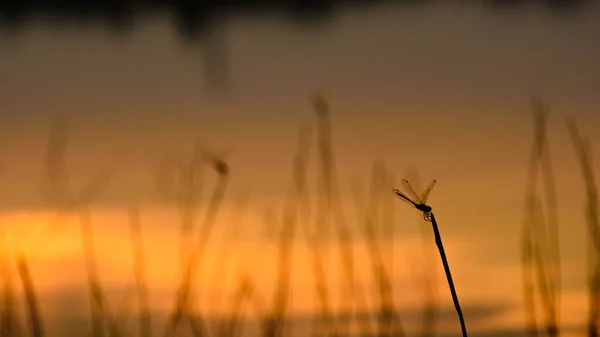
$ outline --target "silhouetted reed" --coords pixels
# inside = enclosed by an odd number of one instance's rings
[[[249,203],[248,195],[244,194],[238,197],[234,204],[234,209],[231,211],[225,232],[223,235],[222,240],[217,249],[216,258],[213,263],[211,270],[208,275],[210,279],[209,283],[211,288],[215,293],[212,303],[217,309],[218,313],[221,305],[224,287],[224,282],[229,274],[229,269],[234,250],[229,248],[237,243],[239,234],[246,214],[247,207]]]
[[[320,179],[318,180],[319,192],[323,194],[317,208],[318,227],[316,228],[319,239],[327,245],[330,243],[331,223],[331,217],[333,205],[333,177],[334,165],[332,153],[330,117],[329,105],[322,96],[318,95],[313,98],[312,104],[317,116],[317,126],[318,150],[320,161]],[[323,257],[327,264],[329,258],[328,249],[325,248]]]
[[[138,295],[137,288],[137,282],[135,281],[125,285],[123,292],[114,311],[114,321],[112,324],[112,331],[109,329],[109,335],[115,335],[128,336],[133,333],[130,331],[128,323],[133,318],[135,299]],[[135,261],[134,263],[134,280],[135,278]],[[138,319],[141,313],[138,310]],[[138,331],[140,330],[138,326]]]
[[[404,335],[402,324],[399,316],[397,312],[393,298],[393,290],[382,252],[378,240],[379,236],[376,229],[383,227],[381,214],[383,211],[382,192],[386,183],[386,170],[382,161],[375,161],[372,171],[372,175],[367,212],[366,220],[364,224],[364,233],[370,248],[372,263],[378,286],[380,307],[379,311],[379,336],[400,336]]]
[[[52,123],[46,148],[44,163],[45,170],[41,180],[41,192],[43,201],[55,209],[58,214],[36,234],[30,236],[29,242],[24,243],[23,247],[35,247],[39,249],[44,245],[50,243],[54,233],[63,227],[63,222],[68,218],[87,208],[93,202],[106,190],[112,179],[112,170],[108,169],[103,170],[92,177],[90,181],[77,192],[73,193],[67,168],[66,157],[70,134],[71,125],[69,117],[59,114]]]
[[[303,198],[302,194],[305,187],[307,164],[312,142],[311,139],[312,132],[311,128],[306,127],[299,130],[298,147],[293,160],[293,168],[292,183],[288,190],[287,196],[284,205],[281,220],[279,244],[279,259],[277,283],[271,312],[268,316],[265,324],[264,331],[265,337],[282,337],[285,326],[285,320],[289,304],[289,295],[291,286],[292,274],[293,252],[293,243],[295,238],[300,206]]]
[[[547,110],[537,98],[532,98],[532,105],[534,116],[534,140],[530,159],[526,189],[525,217],[522,228],[522,258],[524,293],[528,334],[532,337],[539,335],[537,324],[534,292],[537,284],[539,297],[543,307],[544,323],[544,331],[550,337],[556,337],[559,333],[560,285],[561,281],[560,268],[560,257],[558,237],[558,224],[556,191],[550,154],[546,136],[546,122]],[[537,193],[538,173],[541,169],[543,180],[545,208]]]
[[[262,328],[264,337],[279,337],[283,335],[283,331],[285,327],[285,320],[289,302],[289,298],[292,268],[293,250],[292,246],[295,233],[296,219],[294,200],[290,200],[294,196],[288,195],[283,212],[279,235],[278,256],[277,281],[271,306],[270,311],[262,321]]]
[[[331,146],[331,135],[329,109],[327,102],[320,95],[316,95],[311,102],[317,115],[317,134],[318,152],[320,160],[320,175],[317,181],[317,189],[319,197],[317,202],[316,209],[314,226],[313,263],[315,278],[315,288],[320,308],[321,323],[327,330],[327,336],[338,336],[335,320],[332,314],[332,307],[331,298],[327,282],[328,276],[326,272],[330,257],[329,251],[331,227],[332,203],[332,176],[333,166]]]
[[[165,156],[158,169],[156,177],[156,185],[158,191],[166,202],[174,202],[178,208],[180,219],[179,255],[179,277],[183,285],[186,276],[186,262],[190,259],[194,242],[195,224],[195,219],[202,193],[204,168],[207,162],[203,161],[203,148],[200,142],[196,142],[190,156],[186,158],[177,154],[170,156]],[[175,301],[185,301],[180,303],[176,302],[174,311],[166,326],[165,335],[170,334],[175,335],[183,318],[187,319],[191,330],[201,334],[201,318],[194,316],[187,303],[188,293],[180,295],[184,297]]]
[[[461,327],[462,336],[467,337],[467,331],[465,321],[456,291],[447,259],[440,232],[433,212],[430,212],[430,219],[433,228],[435,241],[443,264],[447,280],[452,297],[454,305],[458,315]]]
[[[146,277],[146,267],[141,228],[141,219],[140,212],[137,206],[131,206],[129,210],[129,220],[132,246],[133,264],[137,296],[139,321],[139,337],[150,337],[152,333],[152,321],[151,312],[148,295],[148,287]]]
[[[108,313],[106,300],[104,294],[99,277],[97,267],[97,260],[95,254],[95,250],[90,215],[84,212],[80,212],[80,218],[81,232],[83,247],[83,252],[87,273],[90,301],[90,309],[92,321],[92,331],[94,337],[104,336],[106,333],[106,322],[111,320]]]
[[[394,278],[394,245],[396,221],[395,210],[395,200],[392,198],[381,198],[380,232],[375,234],[376,236],[389,243],[390,248],[390,252],[386,255],[386,259],[385,263],[390,273],[390,277]],[[383,197],[383,192],[387,193],[387,186],[394,186],[396,181],[391,172],[384,170],[384,182],[380,188],[379,194]]]
[[[17,268],[21,281],[25,297],[27,309],[27,313],[30,329],[30,335],[33,337],[40,337],[44,335],[42,318],[39,309],[39,305],[31,275],[29,269],[28,263],[25,255],[19,255],[16,259]]]
[[[0,269],[2,279],[2,283],[0,309],[0,335],[8,337],[17,337],[22,335],[22,325],[18,313],[18,309],[12,271],[10,265],[9,252],[3,251],[0,257]]]
[[[538,330],[536,316],[536,310],[534,298],[535,286],[534,252],[535,250],[534,241],[533,224],[536,205],[536,190],[538,170],[538,164],[544,148],[544,134],[545,122],[544,115],[534,114],[535,120],[535,125],[534,139],[528,171],[528,177],[526,187],[526,194],[525,217],[522,228],[522,248],[521,253],[523,270],[522,270],[524,290],[524,297],[527,323],[527,331],[531,337],[538,337]]]
[[[206,211],[204,220],[199,233],[194,235],[197,240],[185,262],[185,267],[177,291],[174,308],[169,316],[165,330],[165,336],[175,336],[179,325],[183,317],[187,318],[193,330],[195,335],[206,335],[206,327],[201,316],[197,313],[192,313],[189,303],[191,293],[193,288],[198,266],[202,259],[205,249],[218,215],[228,182],[229,169],[227,164],[221,159],[207,152],[203,152],[203,159],[216,171],[218,178]]]
[[[435,277],[436,275],[435,271],[430,262],[427,246],[423,243],[423,252],[425,262],[423,269],[423,280],[420,282],[423,288],[425,306],[423,312],[423,318],[419,335],[422,337],[432,337],[436,335],[437,315],[437,311],[436,311],[438,303],[437,293],[435,289],[436,283]]]
[[[321,160],[321,174],[317,182],[317,191],[324,193],[317,203],[314,223],[314,227],[310,227],[309,222],[304,221],[304,231],[309,247],[315,279],[315,291],[319,308],[321,324],[327,329],[326,336],[337,336],[331,305],[331,300],[327,282],[327,275],[325,271],[325,267],[329,260],[329,251],[327,247],[330,243],[332,199],[331,187],[332,181],[331,173],[333,164],[331,159],[330,142],[330,135],[328,109],[327,103],[318,94],[311,102],[317,115],[317,125],[318,149]],[[304,220],[308,220],[310,211],[308,206],[307,193],[301,193],[307,189],[304,182],[296,176],[298,194],[302,204]],[[313,333],[315,333],[316,325],[312,325]]]
[[[586,207],[585,211],[589,241],[588,248],[588,287],[589,307],[587,327],[588,337],[594,337],[598,336],[598,332],[600,320],[600,223],[598,217],[598,197],[592,160],[591,146],[588,138],[581,137],[574,121],[569,119],[567,126],[573,143],[574,148],[582,173],[586,197]]]
[[[330,216],[329,220],[333,220],[333,225],[340,248],[339,255],[346,287],[340,287],[340,299],[348,299],[340,304],[348,306],[356,324],[358,324],[356,306],[366,308],[366,301],[364,291],[360,284],[356,282],[354,256],[354,241],[352,232],[348,226],[342,204],[337,176],[331,128],[331,112],[329,103],[318,93],[313,97],[312,104],[317,116],[317,124],[320,161],[322,186]],[[360,335],[365,336],[373,333],[370,320],[367,316],[361,320],[362,326],[358,326]],[[341,335],[340,331],[336,328],[335,335]],[[347,330],[347,335],[351,334],[350,325]]]
[[[240,332],[243,332],[244,326],[244,321],[243,317],[240,317],[243,304],[251,299],[254,291],[254,285],[249,276],[245,276],[240,280],[239,285],[233,295],[228,317],[220,326],[220,330],[217,336],[228,337],[238,337]]]
[[[87,185],[74,195],[72,194],[66,162],[66,152],[70,135],[70,120],[65,116],[57,116],[51,128],[46,151],[46,174],[42,180],[44,198],[55,207],[58,213],[56,219],[43,229],[43,233],[36,238],[48,241],[47,234],[51,233],[61,220],[71,215],[78,214],[81,228],[81,237],[90,293],[90,306],[92,321],[92,332],[94,337],[104,337],[107,323],[112,336],[120,335],[105,301],[97,270],[90,216],[87,207],[93,201],[103,192],[110,182],[112,174],[110,171],[104,171],[96,175]]]
[[[203,159],[203,149],[200,143],[196,142],[190,156],[186,158],[177,154],[171,154],[171,156],[165,156],[158,169],[156,179],[156,183],[158,191],[166,202],[175,202],[178,208],[180,217],[180,229],[179,250],[180,272],[182,276],[185,269],[185,261],[190,257],[195,229],[195,216],[198,211],[199,203],[202,193],[204,173],[204,168],[206,163]]]
[[[371,273],[377,286],[379,304],[379,308],[376,317],[378,336],[404,336],[404,331],[399,314],[398,314],[394,304],[392,287],[389,275],[386,269],[381,248],[377,239],[376,229],[379,217],[373,214],[380,213],[381,207],[381,194],[383,186],[385,182],[385,170],[382,162],[376,161],[373,165],[369,190],[367,198],[359,184],[353,185],[353,191],[357,215],[361,222],[360,228],[362,229],[363,236],[367,243],[367,249],[371,265]]]

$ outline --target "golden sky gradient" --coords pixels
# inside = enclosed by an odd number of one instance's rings
[[[353,233],[360,236],[361,216],[353,203],[352,184],[358,180],[366,191],[374,160],[382,160],[395,178],[383,198],[395,198],[390,191],[406,175],[422,188],[433,178],[438,180],[429,200],[439,222],[461,302],[467,309],[467,325],[474,332],[496,331],[500,335],[521,329],[524,315],[519,249],[527,164],[533,138],[533,121],[528,98],[538,94],[550,107],[548,134],[558,193],[563,280],[562,321],[568,335],[575,335],[586,310],[584,188],[565,123],[567,117],[574,117],[597,158],[600,129],[600,64],[600,8],[597,4],[572,17],[557,17],[542,11],[495,14],[484,7],[439,5],[405,9],[383,7],[362,13],[343,10],[332,24],[319,32],[298,30],[279,20],[232,19],[224,26],[230,58],[231,89],[225,97],[207,96],[202,77],[201,46],[182,48],[173,37],[167,18],[147,17],[129,39],[114,41],[103,29],[93,26],[78,30],[56,27],[35,21],[21,36],[0,35],[0,102],[1,224],[8,248],[25,251],[31,258],[32,274],[48,315],[59,315],[59,296],[73,296],[87,315],[86,287],[79,226],[76,221],[66,222],[44,247],[23,247],[24,241],[56,214],[41,202],[40,189],[44,151],[52,118],[58,113],[70,115],[73,125],[67,164],[75,191],[104,167],[116,170],[109,187],[90,208],[100,273],[115,306],[133,280],[127,207],[140,204],[152,305],[158,311],[170,308],[177,274],[178,213],[173,205],[166,205],[153,184],[153,171],[165,151],[189,152],[196,139],[224,154],[231,168],[231,178],[207,256],[207,270],[201,271],[201,288],[208,298],[200,302],[208,312],[221,312],[242,274],[249,273],[267,299],[275,281],[277,261],[276,239],[266,235],[264,216],[269,211],[280,212],[292,175],[292,164],[300,127],[316,120],[307,97],[320,89],[331,105],[334,150],[344,210]],[[413,311],[423,307],[422,271],[432,272],[439,305],[444,308],[439,328],[450,335],[460,332],[431,232],[417,211],[394,199],[395,236],[382,238],[382,252],[393,271],[394,296],[409,331],[416,331],[420,317]],[[305,241],[300,236],[295,244],[292,314],[299,320],[314,308],[313,272]],[[361,284],[369,291],[369,305],[377,304],[365,241],[354,243]],[[327,268],[335,306],[340,306],[341,272],[334,253]],[[236,199],[247,194],[249,204],[235,241],[230,237]],[[312,148],[309,173],[310,189],[315,190],[318,157]],[[211,267],[229,264],[229,274],[222,279],[213,276]],[[216,179],[210,172],[205,200]],[[58,322],[49,331],[61,334]],[[489,309],[489,317],[477,318]]]

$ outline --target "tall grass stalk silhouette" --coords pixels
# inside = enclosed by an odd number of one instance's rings
[[[538,130],[542,124],[537,121],[536,126],[535,138],[528,171],[528,180],[526,193],[525,218],[523,222],[522,231],[521,254],[522,264],[523,288],[524,302],[526,314],[526,329],[530,337],[538,337],[538,332],[534,292],[535,287],[534,283],[533,236],[533,217],[535,210],[535,185],[537,181],[537,164],[542,152],[543,142],[542,134]]]
[[[190,258],[194,241],[195,223],[196,214],[198,210],[199,200],[202,194],[202,187],[204,168],[206,163],[203,159],[203,149],[200,142],[196,142],[189,157],[173,153],[164,157],[158,168],[156,178],[156,185],[158,191],[166,202],[174,202],[178,208],[180,219],[179,256],[179,278],[184,281],[186,277],[186,261]],[[187,307],[187,303],[175,304],[185,306],[180,308],[181,312],[174,313],[172,317],[167,324],[166,333],[176,334],[180,323],[183,318],[187,318],[189,325],[192,330],[198,329],[200,323],[193,321],[191,309]],[[187,302],[188,293],[183,300]]]
[[[196,275],[198,266],[202,259],[206,245],[210,237],[219,212],[228,183],[229,169],[228,165],[221,159],[208,152],[204,152],[203,157],[206,162],[212,167],[217,174],[218,178],[209,202],[202,225],[199,233],[195,233],[196,241],[185,263],[185,268],[178,287],[174,306],[169,316],[165,330],[165,336],[175,336],[179,325],[183,317],[187,318],[195,335],[206,335],[206,328],[201,316],[191,311],[190,302],[190,295],[193,290],[194,282]]]
[[[436,282],[436,274],[431,266],[432,265],[429,252],[427,245],[423,241],[422,248],[423,253],[426,262],[423,267],[421,284],[423,288],[425,306],[423,314],[423,318],[419,335],[422,337],[433,337],[436,331],[437,315],[436,309],[438,301],[435,290]],[[414,270],[417,268],[411,268]]]
[[[549,300],[550,305],[547,308],[548,315],[546,326],[547,333],[552,337],[560,336],[560,315],[562,284],[559,233],[558,204],[554,172],[547,139],[545,136],[546,142],[546,150],[542,158],[542,169],[544,180],[544,196],[546,208],[547,231],[548,267],[550,275],[548,279],[549,287]],[[537,108],[540,109],[540,114],[545,113],[545,107],[540,103]]]
[[[364,225],[365,237],[369,243],[371,253],[372,263],[377,281],[380,301],[379,326],[379,336],[400,336],[404,335],[404,331],[400,317],[395,307],[391,275],[387,269],[378,239],[377,229],[383,232],[384,226],[390,227],[392,224],[386,222],[383,216],[384,208],[382,197],[384,186],[387,182],[387,175],[384,163],[378,160],[373,164],[372,175],[369,200],[370,198],[372,204],[368,205],[366,221]]]
[[[329,295],[327,288],[326,281],[322,259],[321,246],[313,241],[317,240],[313,236],[312,249],[312,262],[315,279],[315,292],[316,292],[320,310],[320,325],[325,327],[327,336],[337,336],[336,327],[332,325],[334,320],[330,304]],[[317,333],[316,329],[316,325],[313,325],[313,330],[311,334],[313,336]]]
[[[330,119],[331,111],[329,103],[318,93],[312,99],[313,108],[317,115],[319,142],[319,151],[324,193],[328,199],[326,201],[332,215],[333,224],[339,245],[342,271],[346,287],[340,287],[340,299],[348,299],[340,304],[345,305],[358,325],[356,306],[366,309],[366,302],[364,291],[361,286],[356,280],[355,274],[354,251],[354,242],[353,235],[347,223],[342,204],[337,176]],[[357,326],[360,335],[365,336],[374,333],[368,316],[362,319],[362,326]],[[347,326],[347,335],[351,334],[351,326]],[[341,334],[337,330],[335,334]]]
[[[79,210],[85,209],[103,193],[111,182],[113,173],[111,169],[105,169],[95,175],[77,192],[72,192],[66,160],[68,145],[70,140],[71,124],[70,119],[63,115],[58,115],[52,122],[46,147],[44,162],[44,171],[41,181],[41,190],[42,200],[56,210],[56,215],[36,233],[28,236],[27,241],[15,245],[23,248],[32,247],[39,249],[52,242],[53,235],[62,228],[65,221],[76,214]],[[32,257],[27,257],[30,262]]]
[[[121,335],[120,330],[108,306],[101,283],[99,276],[91,223],[91,217],[89,213],[81,211],[80,214],[80,220],[83,251],[87,273],[89,291],[91,300],[90,305],[90,309],[92,320],[92,328],[93,336],[103,336],[108,333],[111,336],[116,337]]]
[[[280,229],[280,234],[278,250],[278,268],[277,281],[274,293],[272,305],[270,311],[263,320],[263,333],[265,337],[277,337],[282,336],[285,325],[286,312],[288,308],[293,254],[293,247],[292,245],[294,237],[296,224],[296,208],[292,193],[288,193],[283,211]]]
[[[152,333],[152,318],[149,300],[146,273],[145,255],[143,245],[141,226],[141,217],[140,212],[137,206],[131,206],[129,210],[129,220],[132,246],[133,264],[136,288],[138,307],[139,323],[139,337],[150,337]]]
[[[202,146],[200,142],[196,142],[189,157],[174,153],[167,154],[163,159],[158,168],[156,178],[156,185],[158,191],[166,202],[175,202],[178,208],[180,219],[180,227],[179,250],[180,275],[183,275],[185,271],[185,261],[188,259],[192,249],[196,214],[199,206],[199,200],[202,194],[205,161],[202,160],[203,152]]]
[[[364,196],[365,194],[359,184],[355,184],[353,187],[355,207],[359,212],[358,216],[361,222],[361,227],[363,236],[367,243],[367,248],[371,264],[371,272],[377,285],[379,300],[379,309],[376,317],[378,336],[403,336],[404,332],[399,315],[396,311],[390,278],[386,269],[382,253],[377,238],[376,231],[377,223],[379,218],[375,215],[380,209],[381,194],[382,188],[385,182],[385,169],[382,162],[376,161],[373,165],[369,191],[367,199]]]
[[[296,186],[298,194],[299,205],[299,209],[298,213],[301,220],[301,226],[302,232],[306,241],[315,279],[314,280],[314,287],[320,307],[320,315],[321,321],[327,324],[330,319],[328,298],[322,270],[322,260],[320,248],[317,236],[315,230],[311,227],[312,217],[311,206],[308,194],[308,188],[305,180],[306,176],[298,176],[296,179]],[[316,325],[312,321],[311,330],[312,328],[311,336],[315,334]],[[305,159],[308,161],[308,157]]]
[[[90,301],[90,311],[92,322],[92,328],[93,336],[96,337],[105,336],[105,331],[104,319],[105,309],[104,296],[98,276],[96,264],[96,260],[94,250],[93,236],[90,222],[89,215],[85,214],[81,214],[80,222],[81,224],[81,232],[84,258],[87,272]]]
[[[543,312],[545,316],[544,329],[545,333],[550,336],[555,335],[558,328],[556,322],[556,315],[554,303],[552,299],[551,287],[551,280],[549,280],[547,251],[544,251],[539,239],[533,241],[532,248],[532,257],[539,290],[539,295],[542,305]],[[546,220],[542,211],[541,202],[538,197],[534,202],[534,213],[532,222],[534,237],[547,237],[546,224]]]
[[[265,337],[279,337],[283,335],[285,324],[285,320],[289,303],[289,296],[292,278],[293,246],[299,214],[299,206],[301,205],[302,193],[305,186],[308,156],[310,152],[311,144],[311,129],[307,127],[300,129],[298,143],[298,148],[293,160],[293,170],[292,183],[288,191],[282,213],[279,244],[279,259],[277,283],[271,312],[267,315],[263,330]]]
[[[574,149],[581,169],[586,196],[586,207],[585,212],[587,223],[588,235],[591,242],[588,246],[588,287],[589,307],[587,327],[588,337],[594,337],[598,336],[598,332],[600,317],[600,224],[598,216],[598,197],[593,165],[591,147],[589,139],[581,137],[576,126],[575,121],[571,119],[567,124],[568,130],[572,140]]]
[[[19,254],[16,259],[17,269],[21,280],[22,286],[25,296],[28,320],[30,328],[30,335],[33,337],[41,337],[44,335],[42,318],[40,313],[39,304],[36,294],[34,285],[29,268],[29,266],[25,255]]]
[[[394,198],[383,198],[385,192],[387,192],[387,186],[395,186],[395,177],[390,171],[386,170],[384,173],[384,182],[380,188],[379,192],[381,200],[381,221],[380,232],[378,236],[381,239],[388,242],[389,246],[389,253],[387,254],[385,263],[388,269],[391,280],[394,278],[394,246],[396,219]]]
[[[226,336],[224,337],[238,336],[243,333],[245,325],[246,317],[242,313],[242,306],[246,303],[246,314],[252,308],[259,319],[259,327],[263,335],[265,334],[265,325],[270,314],[265,298],[258,288],[256,282],[251,276],[252,270],[246,270],[243,268],[236,270],[240,276],[236,282],[236,286],[230,295],[229,308],[228,313],[219,325],[218,336]]]
[[[315,289],[320,307],[320,312],[321,324],[327,331],[326,336],[338,337],[337,325],[332,314],[332,305],[327,282],[327,275],[325,271],[329,260],[329,252],[331,225],[332,206],[333,162],[331,146],[331,136],[329,107],[327,103],[320,95],[316,95],[311,102],[317,115],[317,127],[318,149],[320,160],[320,176],[317,182],[317,190],[321,196],[316,208],[315,223],[315,232],[310,234],[311,238],[309,243],[312,247],[312,257],[315,279]],[[313,324],[313,329],[317,328]]]
[[[125,285],[123,291],[123,293],[114,311],[114,320],[111,324],[111,330],[109,330],[109,335],[118,336],[116,335],[129,336],[130,334],[128,323],[131,319],[133,315],[133,305],[138,294],[137,289],[137,282],[134,281]],[[135,275],[135,269],[134,271],[134,277]]]
[[[98,174],[83,188],[76,195],[72,194],[66,162],[66,152],[70,135],[70,120],[65,116],[57,116],[51,128],[46,151],[46,174],[42,179],[43,195],[47,202],[52,203],[58,212],[56,221],[77,213],[81,228],[81,237],[90,295],[90,306],[92,321],[92,333],[94,337],[101,337],[105,335],[106,324],[108,324],[112,335],[118,335],[118,330],[106,304],[97,269],[90,218],[87,206],[103,192],[111,180],[112,173],[108,171],[103,171]],[[49,234],[59,222],[53,222],[42,230],[42,234]],[[36,239],[46,239],[45,235],[39,235]]]
[[[249,201],[248,195],[244,194],[238,196],[234,204],[234,208],[231,212],[221,243],[217,249],[216,258],[208,275],[210,279],[209,281],[210,287],[215,293],[212,303],[217,308],[217,312],[221,312],[221,305],[224,288],[224,283],[228,278],[230,270],[230,266],[234,251],[230,247],[234,247],[238,240],[239,233],[245,219],[246,213],[248,207]],[[252,292],[251,290],[248,296],[251,296]]]
[[[533,97],[532,103],[534,122],[534,139],[530,159],[526,186],[525,213],[522,229],[522,252],[521,250],[524,299],[525,300],[527,333],[532,337],[539,335],[537,324],[534,292],[537,284],[539,297],[543,307],[544,321],[544,331],[549,336],[557,336],[559,332],[559,317],[561,280],[556,191],[552,166],[546,134],[546,122],[547,110],[539,99]],[[544,192],[545,208],[537,194],[538,173],[542,170]]]
[[[317,211],[318,226],[316,230],[320,240],[324,243],[323,258],[326,265],[329,261],[329,252],[330,238],[332,223],[331,218],[333,206],[333,173],[334,169],[332,143],[331,138],[332,136],[329,105],[322,96],[316,95],[312,101],[313,107],[317,116],[317,126],[318,152],[320,160],[320,178],[318,181],[319,191],[321,196],[321,200],[318,204]]]
[[[241,331],[243,333],[244,324],[243,317],[240,317],[240,313],[243,304],[252,298],[254,290],[254,284],[249,276],[247,275],[240,280],[239,285],[233,295],[228,317],[220,326],[218,336],[227,337],[237,337]]]
[[[22,325],[18,313],[18,308],[12,270],[10,266],[10,253],[6,251],[2,251],[0,258],[0,269],[2,280],[0,315],[0,335],[8,337],[17,337],[22,335]]]
[[[465,321],[456,291],[450,269],[445,252],[441,236],[438,225],[433,212],[431,212],[431,221],[434,233],[435,242],[439,252],[444,268],[449,287],[452,297],[454,305],[458,315],[461,327],[462,336],[467,337],[467,331]]]

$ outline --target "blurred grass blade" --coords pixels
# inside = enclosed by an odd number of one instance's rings
[[[139,328],[139,337],[150,337],[152,332],[152,328],[151,313],[148,294],[148,288],[146,276],[146,268],[141,226],[141,219],[140,212],[137,206],[131,206],[129,212],[129,219],[131,236],[133,260],[134,264],[134,271],[136,283],[136,289],[138,302]]]
[[[13,276],[9,261],[7,258],[8,253],[3,253],[3,256],[0,256],[0,266],[2,274],[2,300],[0,310],[0,336],[5,337],[18,337],[22,335],[22,327],[19,318],[14,286],[13,280]]]
[[[30,331],[32,337],[39,337],[43,336],[43,322],[40,313],[38,301],[26,257],[20,254],[17,258],[17,267],[25,295]]]
[[[71,202],[70,208],[71,207],[76,209],[89,206],[93,202],[104,192],[110,183],[112,178],[112,171],[108,170],[105,170],[94,176],[90,182],[82,189],[75,195]]]
[[[576,125],[573,120],[569,120],[567,126],[582,173],[586,196],[586,216],[588,233],[588,237],[591,242],[588,246],[588,287],[589,307],[587,329],[589,337],[594,337],[598,336],[599,325],[600,321],[600,222],[598,216],[598,200],[597,191],[589,141],[580,136]]]

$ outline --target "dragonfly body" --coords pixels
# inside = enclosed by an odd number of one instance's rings
[[[418,197],[408,180],[404,179],[402,181],[406,191],[410,195],[408,196],[397,189],[393,189],[393,192],[404,201],[409,203],[419,210],[423,212],[424,218],[427,221],[432,221],[430,216],[432,208],[426,204],[427,199],[432,189],[436,182],[434,178],[425,191]]]

